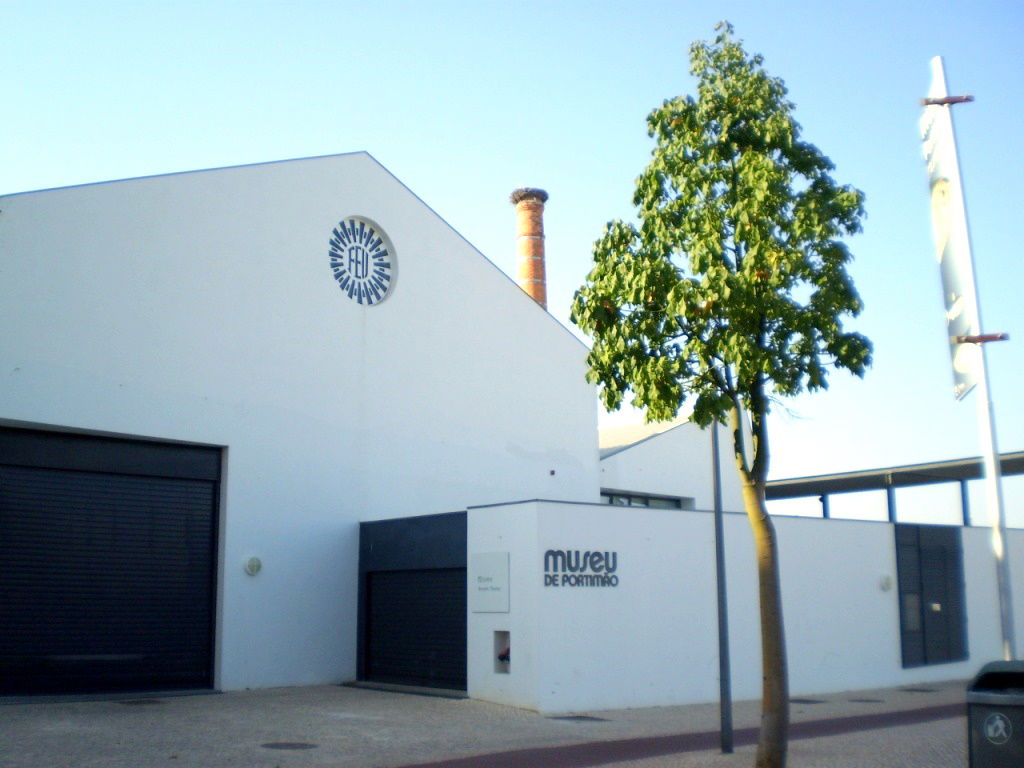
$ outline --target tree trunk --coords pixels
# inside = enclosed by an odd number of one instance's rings
[[[763,677],[761,725],[755,767],[760,768],[784,768],[786,763],[789,721],[788,676],[785,645],[777,543],[775,528],[766,510],[764,482],[753,482],[744,476],[742,488],[745,508],[754,536],[758,569]]]

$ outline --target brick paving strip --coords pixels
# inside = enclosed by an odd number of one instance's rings
[[[715,730],[674,735],[591,742],[562,746],[532,748],[403,766],[402,768],[535,768],[542,765],[546,768],[583,768],[689,752],[715,750],[720,747],[719,732]],[[939,720],[966,716],[966,705],[962,702],[915,709],[795,722],[790,724],[790,741],[832,736],[867,730],[913,725]],[[758,727],[734,729],[734,743],[736,747],[757,744]]]

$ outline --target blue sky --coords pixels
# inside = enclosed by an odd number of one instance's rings
[[[977,97],[954,111],[985,330],[1010,332],[1011,342],[990,345],[988,356],[1001,450],[1024,450],[1024,320],[1019,232],[1024,202],[1024,124],[1023,5],[1018,2],[770,2],[467,2],[15,2],[0,0],[0,194],[135,176],[361,150],[369,151],[499,267],[510,272],[514,261],[514,215],[506,197],[515,186],[540,186],[551,194],[546,217],[550,309],[566,324],[570,299],[589,269],[591,247],[608,219],[631,216],[632,183],[650,155],[644,117],[663,99],[692,89],[686,53],[692,39],[713,37],[715,22],[728,18],[749,51],[763,53],[768,71],[785,79],[806,137],[834,160],[837,180],[867,193],[866,231],[849,242],[856,259],[852,272],[867,308],[854,326],[875,341],[875,365],[863,381],[837,374],[828,393],[788,401],[773,417],[772,476],[785,477],[977,455],[981,451],[973,396],[958,404],[953,398],[937,266],[932,253],[927,186],[916,126],[933,56],[944,55],[950,91]],[[1024,525],[1024,510],[1011,511],[1011,518]]]

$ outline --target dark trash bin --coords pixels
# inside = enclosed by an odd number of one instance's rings
[[[986,663],[968,686],[966,695],[968,720],[969,764],[970,768],[1021,768],[1024,764],[1024,662],[1018,661]]]

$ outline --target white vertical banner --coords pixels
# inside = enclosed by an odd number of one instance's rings
[[[920,129],[930,188],[932,225],[935,252],[940,268],[953,372],[955,397],[961,400],[976,384],[981,375],[982,357],[980,345],[956,342],[957,336],[976,336],[981,332],[970,242],[950,104],[927,104],[920,120]],[[927,100],[942,100],[948,97],[942,57],[936,56],[931,61],[931,83]]]
[[[1009,566],[1005,544],[1005,514],[993,407],[990,395],[980,322],[980,316],[967,221],[950,106],[971,98],[948,96],[942,59],[937,56],[931,60],[932,79],[920,125],[931,195],[932,225],[936,256],[940,266],[954,379],[954,394],[959,400],[977,385],[979,429],[984,447],[984,473],[989,515],[992,526],[992,545],[996,566],[1004,660],[1015,659],[1016,647]],[[972,343],[960,340],[963,336],[976,337]]]

